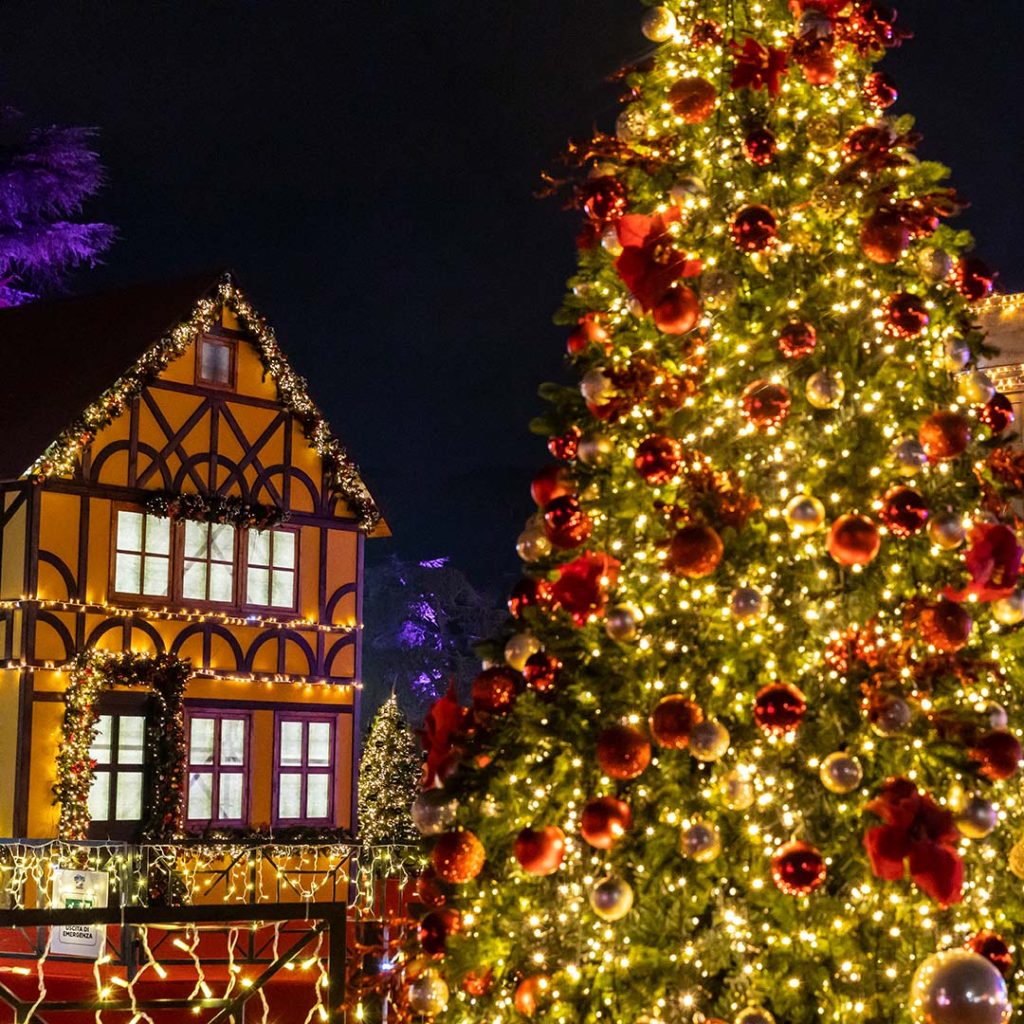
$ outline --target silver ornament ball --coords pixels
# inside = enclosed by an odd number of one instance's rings
[[[845,385],[840,372],[827,369],[822,369],[811,375],[806,384],[805,393],[808,401],[815,409],[824,410],[837,408],[842,402],[845,395]]]
[[[689,750],[692,756],[702,762],[714,762],[720,760],[728,751],[731,739],[727,728],[716,720],[706,719],[693,726],[690,733]]]
[[[600,369],[591,369],[584,374],[580,384],[580,391],[587,402],[596,405],[601,405],[615,394],[615,386],[608,376]]]
[[[619,877],[608,876],[596,883],[590,894],[590,904],[595,914],[603,920],[611,922],[619,920],[627,915],[633,906],[633,891],[629,884]]]
[[[935,954],[923,962],[914,975],[910,993],[910,1011],[914,1024],[1007,1024],[1013,1012],[1008,999],[1006,982],[996,967],[982,956],[964,949],[950,949]]]
[[[970,360],[971,356],[970,348],[962,338],[950,337],[944,342],[944,362],[947,370],[952,373],[960,372]]]
[[[910,706],[902,697],[890,696],[878,712],[872,723],[872,727],[878,735],[888,737],[904,731],[910,724],[912,717],[912,712]]]
[[[961,517],[953,513],[942,513],[931,518],[928,524],[928,535],[933,544],[945,550],[952,550],[960,546],[966,538],[966,532]]]
[[[835,794],[846,795],[856,790],[860,785],[863,779],[863,768],[857,758],[845,752],[835,752],[824,759],[820,768],[819,774],[822,783],[826,789]]]
[[[706,820],[699,820],[690,824],[682,830],[680,838],[680,849],[684,856],[698,863],[709,863],[718,857],[722,848],[720,833],[714,823]]]
[[[928,462],[926,453],[918,440],[910,438],[902,441],[893,449],[893,456],[899,471],[902,475],[909,476],[915,475],[925,468]]]
[[[547,557],[551,552],[551,545],[550,541],[542,530],[534,528],[528,528],[521,533],[517,539],[516,546],[517,555],[524,561],[531,563]]]
[[[918,268],[924,278],[930,282],[934,283],[945,279],[952,268],[952,259],[948,254],[941,250],[929,247],[921,251],[918,257]]]
[[[615,446],[609,437],[599,434],[585,435],[578,443],[577,454],[579,461],[588,466],[597,466],[603,464],[612,453]]]
[[[444,1011],[447,1005],[449,997],[449,989],[447,984],[435,969],[426,969],[419,976],[409,982],[407,986],[407,994],[410,1007],[418,1014],[429,1016],[434,1016]]]
[[[639,631],[638,624],[641,616],[637,609],[629,605],[621,604],[612,607],[606,615],[605,628],[606,634],[612,639],[618,642],[628,642],[635,639]]]
[[[996,389],[991,380],[985,373],[979,370],[971,370],[960,374],[957,380],[958,393],[968,404],[979,405],[984,405],[995,395]]]
[[[768,1010],[763,1007],[757,1006],[752,1006],[746,1008],[737,1015],[734,1024],[775,1024],[775,1018]]]
[[[729,602],[730,615],[738,622],[751,623],[763,618],[767,611],[767,600],[761,591],[752,587],[739,587],[732,591]]]
[[[687,200],[697,198],[705,195],[707,191],[706,184],[701,178],[693,175],[680,178],[670,190],[670,196],[677,204],[685,204]]]
[[[992,613],[997,622],[1006,626],[1012,626],[1024,621],[1024,592],[1017,591],[992,603]]]
[[[992,834],[998,825],[998,809],[993,803],[980,796],[971,796],[965,800],[955,813],[954,821],[959,832],[968,839],[975,840],[983,839]]]
[[[722,777],[719,784],[719,789],[723,803],[729,810],[742,811],[749,809],[754,803],[756,796],[755,788],[747,772],[737,768],[733,768]]]
[[[458,802],[439,788],[418,794],[411,806],[411,815],[414,825],[421,835],[432,836],[448,831],[455,822]]]

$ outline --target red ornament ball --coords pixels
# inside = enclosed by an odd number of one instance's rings
[[[695,327],[700,315],[700,304],[695,292],[687,286],[676,283],[671,286],[652,308],[652,316],[656,327],[665,334],[676,335],[687,333]]]
[[[643,732],[632,726],[620,724],[605,729],[598,738],[596,748],[597,761],[603,773],[615,779],[626,780],[637,778],[649,765],[651,758],[651,746]]]
[[[567,462],[575,460],[578,453],[579,443],[583,433],[577,426],[573,426],[564,433],[550,437],[547,442],[548,450],[553,457]]]
[[[885,334],[891,337],[903,339],[910,339],[918,336],[929,326],[930,319],[925,302],[919,297],[907,292],[897,292],[887,298],[883,305],[883,321]]]
[[[756,694],[754,705],[754,718],[758,726],[767,734],[784,735],[797,731],[807,711],[806,699],[798,687],[782,682],[766,685]]]
[[[790,394],[785,386],[768,380],[754,380],[744,389],[740,400],[742,413],[755,428],[763,430],[779,426],[788,416],[791,405]]]
[[[762,167],[770,165],[774,160],[777,149],[777,139],[773,132],[764,127],[751,130],[746,136],[743,142],[743,151],[748,160],[755,165]]]
[[[473,832],[466,830],[444,833],[436,842],[431,854],[432,864],[439,878],[449,883],[460,884],[470,881],[478,875],[482,869],[486,858],[483,845]]]
[[[670,568],[677,574],[692,579],[705,577],[714,572],[723,557],[724,546],[718,533],[708,525],[690,524],[678,530],[670,541],[668,563]]]
[[[879,264],[891,264],[897,262],[910,246],[911,234],[909,229],[897,212],[888,208],[881,208],[864,221],[860,234],[860,242],[862,250],[867,258]]]
[[[683,458],[682,446],[676,439],[662,435],[650,435],[638,445],[634,462],[635,467],[645,482],[653,486],[668,484],[677,474]]]
[[[519,673],[506,666],[495,666],[480,673],[473,681],[471,688],[471,699],[474,709],[491,714],[504,714],[510,710],[521,687],[522,678]]]
[[[834,82],[838,74],[838,70],[833,50],[828,40],[821,39],[807,43],[800,47],[795,56],[796,62],[801,69],[807,82],[812,85],[820,87],[828,86]]]
[[[905,538],[920,532],[927,525],[929,510],[922,496],[910,487],[898,486],[891,489],[886,493],[880,517],[883,523],[895,537]]]
[[[919,441],[929,459],[936,461],[950,460],[962,454],[971,442],[971,433],[968,420],[960,414],[951,411],[939,410],[930,415],[919,428]]]
[[[984,425],[988,427],[993,436],[1002,435],[1013,423],[1015,418],[1013,405],[1006,395],[997,392],[979,412],[979,418]]]
[[[1005,781],[1015,776],[1019,770],[1022,758],[1021,744],[1015,735],[1007,729],[993,729],[981,736],[970,751],[971,759],[979,763],[978,773],[991,781]]]
[[[556,498],[573,493],[574,488],[571,476],[566,468],[555,464],[543,468],[535,476],[531,484],[531,495],[535,503],[540,507],[546,506]]]
[[[933,604],[926,606],[921,612],[919,622],[922,638],[943,653],[953,653],[963,648],[968,642],[973,624],[970,616],[961,604],[943,598]]]
[[[484,996],[489,992],[493,982],[493,970],[488,966],[486,969],[471,970],[464,976],[461,986],[464,991],[471,996],[478,997]]]
[[[958,292],[963,296],[971,301],[978,301],[991,295],[995,286],[995,276],[986,264],[975,257],[963,257],[956,264],[951,274],[951,281]]]
[[[1004,978],[1008,978],[1013,972],[1014,959],[1009,947],[1005,940],[996,933],[988,931],[980,931],[966,943],[966,948],[988,960],[997,968]]]
[[[723,30],[719,24],[709,19],[699,19],[693,23],[690,33],[690,44],[698,48],[717,44],[723,41]]]
[[[432,956],[439,956],[445,952],[446,940],[449,935],[458,933],[461,928],[461,915],[452,908],[444,908],[439,910],[434,910],[425,915],[420,922],[418,930],[418,938],[421,946],[426,953]]]
[[[877,556],[881,543],[881,536],[875,523],[867,516],[855,514],[846,514],[837,518],[830,528],[827,544],[828,553],[837,563],[845,567],[868,565]]]
[[[825,861],[821,853],[811,845],[800,841],[791,841],[780,848],[773,856],[771,867],[773,880],[781,892],[793,896],[806,896],[821,886],[825,880],[827,872]]]
[[[526,661],[522,673],[527,684],[530,688],[542,693],[549,692],[557,686],[562,665],[561,661],[553,655],[545,651],[533,653]]]
[[[513,997],[513,1004],[517,1012],[526,1017],[533,1017],[541,1003],[550,986],[550,980],[547,975],[540,974],[524,978],[516,987]]]
[[[605,796],[592,799],[584,806],[581,816],[581,833],[584,840],[590,845],[598,849],[610,849],[632,827],[633,817],[629,805],[614,796]]]
[[[543,517],[545,533],[552,544],[558,547],[570,549],[582,545],[592,533],[592,521],[574,495],[564,495],[553,500],[545,507]]]
[[[869,104],[879,110],[884,110],[894,105],[898,98],[898,90],[892,78],[883,72],[873,72],[867,76],[863,88],[863,96]]]
[[[599,345],[607,351],[610,349],[610,338],[607,332],[595,319],[587,317],[581,320],[577,327],[569,334],[567,341],[567,350],[570,355],[578,355],[584,353],[593,345]]]
[[[688,746],[691,732],[694,726],[704,719],[703,711],[693,700],[681,694],[671,694],[662,698],[655,707],[649,718],[649,727],[654,740],[662,747],[670,749],[684,749]]]
[[[609,174],[586,181],[580,188],[583,209],[586,215],[593,220],[606,221],[620,217],[625,213],[627,206],[627,192],[621,181]]]
[[[558,826],[548,825],[539,829],[525,828],[518,834],[514,844],[514,856],[527,873],[538,876],[546,876],[555,872],[561,864],[564,857],[566,846],[564,833]]]
[[[788,359],[794,359],[801,358],[813,352],[816,346],[817,337],[815,327],[809,323],[801,321],[793,321],[783,327],[778,336],[778,347],[782,355]]]
[[[773,213],[766,207],[758,205],[750,205],[737,212],[731,223],[730,234],[734,245],[741,251],[747,253],[761,252],[769,248],[777,236],[777,222]]]
[[[713,85],[704,78],[697,76],[691,76],[678,81],[669,89],[667,97],[674,113],[688,124],[700,124],[709,118],[716,106],[718,95]]]
[[[534,607],[540,610],[550,609],[553,600],[550,582],[537,577],[523,577],[513,588],[508,599],[507,604],[510,615],[516,619],[521,619],[528,608]]]

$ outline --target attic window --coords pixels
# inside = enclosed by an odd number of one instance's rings
[[[222,388],[233,388],[235,384],[235,341],[223,338],[207,336],[199,341],[196,377],[199,383]]]

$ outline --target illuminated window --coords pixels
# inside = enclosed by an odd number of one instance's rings
[[[114,592],[124,594],[167,597],[169,590],[171,547],[171,523],[169,519],[129,510],[117,510],[114,567]]]
[[[94,775],[88,798],[88,808],[93,832],[98,835],[109,835],[113,831],[138,824],[142,820],[144,804],[145,716],[138,714],[101,714],[98,718],[96,735],[89,749],[89,757],[94,763]]]
[[[203,710],[190,713],[188,720],[188,773],[186,818],[190,825],[240,826],[246,823],[246,780],[249,718],[244,714]]]
[[[184,532],[182,595],[184,599],[224,603],[232,603],[234,595],[235,527],[229,524],[186,521]]]
[[[296,563],[297,533],[290,530],[275,529],[266,531],[250,530],[248,534],[246,577],[246,603],[251,605],[289,609],[294,609],[296,602]]]
[[[336,731],[336,716],[282,713],[277,716],[277,729],[275,759],[277,781],[274,814],[274,824],[281,826],[305,824],[314,825],[330,825],[334,819],[334,786]]]
[[[235,343],[229,340],[212,337],[204,337],[199,344],[197,375],[199,382],[220,387],[230,388],[234,386],[235,354]]]

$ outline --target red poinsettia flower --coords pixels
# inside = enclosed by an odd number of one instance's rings
[[[1009,596],[1014,590],[1020,574],[1022,556],[1024,552],[1011,528],[1002,524],[978,523],[972,529],[969,537],[970,545],[964,557],[964,563],[972,581],[959,592],[947,587],[945,595],[952,600],[963,601],[973,594],[979,601],[993,601]]]
[[[794,16],[799,17],[808,11],[819,11],[830,17],[835,17],[848,4],[850,0],[790,0],[789,7]]]
[[[670,286],[681,277],[695,276],[701,272],[701,261],[689,259],[674,247],[674,240],[668,229],[670,223],[679,220],[680,212],[674,207],[665,212],[649,216],[641,214],[627,214],[615,221],[618,239],[623,248],[615,264],[620,277],[645,310],[649,311],[663,297]]]
[[[607,602],[606,588],[613,585],[617,579],[620,562],[604,554],[587,552],[559,568],[559,578],[552,584],[552,594],[557,604],[570,613],[577,624],[582,625],[590,615],[600,613]]]
[[[421,741],[427,756],[424,767],[424,789],[441,785],[451,769],[460,752],[456,742],[465,732],[469,722],[470,711],[459,704],[453,679],[446,694],[434,702],[424,718],[424,727],[420,734]]]
[[[864,844],[875,876],[888,881],[903,881],[908,870],[913,883],[942,906],[958,903],[962,898],[964,867],[956,846],[959,837],[951,812],[940,807],[926,794],[922,794],[908,778],[899,777],[887,780],[876,798],[867,804],[867,809],[881,818],[884,824],[869,829],[864,835]]]
[[[748,86],[755,90],[766,88],[771,97],[779,94],[781,76],[787,72],[787,52],[783,49],[764,46],[752,37],[747,37],[742,48],[733,40],[730,45],[737,58],[731,81],[731,88],[737,89]]]

